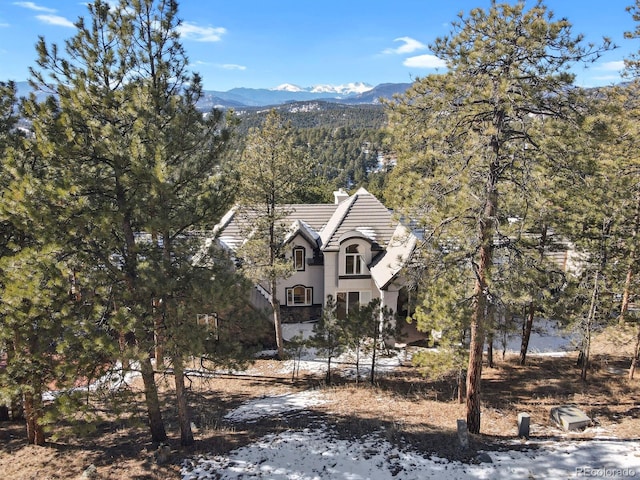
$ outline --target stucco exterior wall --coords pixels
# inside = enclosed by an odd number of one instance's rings
[[[282,306],[287,306],[287,296],[286,289],[295,286],[300,285],[313,288],[313,305],[323,305],[325,296],[324,291],[324,269],[323,265],[309,265],[308,261],[313,259],[314,250],[313,246],[306,239],[301,236],[296,236],[290,244],[288,251],[288,258],[293,262],[293,253],[294,248],[299,247],[305,248],[305,266],[304,270],[296,271],[289,277],[279,282],[277,296]],[[301,306],[290,307],[293,308],[305,308]]]

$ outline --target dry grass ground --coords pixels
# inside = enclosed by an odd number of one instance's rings
[[[259,360],[246,375],[220,375],[208,380],[194,378],[190,389],[197,442],[193,448],[181,449],[178,444],[175,418],[170,396],[164,397],[171,450],[169,462],[159,465],[154,458],[155,446],[151,444],[139,418],[105,421],[97,425],[97,431],[85,437],[76,437],[59,428],[60,439],[44,447],[26,446],[23,424],[0,423],[0,477],[8,479],[79,479],[90,464],[97,466],[97,479],[145,479],[154,480],[180,478],[180,461],[187,456],[211,452],[220,454],[250,442],[267,433],[311,425],[317,422],[333,425],[342,437],[356,437],[373,431],[385,434],[389,441],[428,453],[435,452],[442,457],[465,460],[457,445],[456,420],[465,416],[464,405],[457,404],[454,380],[427,381],[412,367],[402,367],[383,377],[375,387],[338,380],[334,386],[324,387],[321,375],[302,372],[298,380],[292,383],[290,373],[282,372],[282,364],[271,360]],[[618,333],[600,336],[594,347],[591,369],[586,383],[580,380],[575,356],[554,357],[531,356],[526,367],[519,366],[516,357],[498,358],[494,368],[483,369],[483,434],[472,438],[474,449],[503,448],[503,441],[515,439],[517,412],[526,412],[531,415],[532,435],[537,438],[571,437],[576,439],[607,436],[637,440],[640,429],[640,378],[628,383],[626,376],[630,352],[632,331],[623,336]],[[226,413],[250,399],[309,389],[319,387],[330,402],[313,407],[302,414],[279,415],[251,423],[228,424],[222,419]],[[551,406],[568,403],[579,405],[594,421],[594,426],[580,432],[569,434],[561,431],[548,421]],[[169,396],[171,384],[163,382]]]

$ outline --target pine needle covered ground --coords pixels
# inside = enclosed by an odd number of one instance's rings
[[[23,424],[4,422],[0,424],[0,471],[5,479],[79,479],[90,464],[96,465],[98,479],[157,479],[180,478],[180,465],[185,458],[201,454],[223,454],[265,435],[320,422],[331,425],[346,438],[358,438],[370,432],[381,432],[392,443],[453,460],[467,461],[471,458],[457,447],[456,420],[465,416],[464,405],[458,404],[454,377],[428,382],[412,366],[403,366],[381,376],[375,387],[337,376],[335,385],[326,387],[321,373],[300,371],[298,378],[292,382],[290,363],[259,359],[249,370],[237,374],[219,373],[211,378],[192,377],[190,396],[196,430],[196,445],[188,449],[180,449],[176,412],[171,410],[171,385],[163,377],[158,380],[164,389],[165,413],[171,441],[166,462],[157,463],[157,448],[149,442],[143,416],[100,422],[93,433],[86,436],[73,435],[66,425],[55,427],[60,439],[44,447],[26,446]],[[504,448],[504,440],[514,440],[517,432],[516,421],[519,411],[531,414],[531,435],[537,438],[603,438],[636,439],[640,426],[640,380],[628,381],[626,376],[632,342],[625,342],[625,338],[632,338],[633,332],[622,335],[618,332],[601,334],[594,344],[592,365],[587,382],[581,382],[575,354],[562,357],[530,356],[527,367],[518,366],[517,356],[497,357],[494,368],[484,367],[482,435],[471,437],[473,450],[491,450]],[[281,412],[250,421],[230,423],[224,416],[248,401],[310,389],[321,390],[324,401],[299,411]],[[569,434],[560,430],[549,421],[549,410],[553,405],[576,404],[593,419],[594,425],[583,431]]]

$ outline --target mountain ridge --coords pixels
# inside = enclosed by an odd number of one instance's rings
[[[203,110],[209,110],[213,108],[239,108],[276,106],[294,102],[319,101],[347,104],[378,104],[381,98],[391,98],[396,94],[405,92],[411,83],[384,83],[373,87],[361,82],[354,82],[338,86],[328,85],[318,85],[307,88],[302,88],[292,84],[284,84],[273,89],[263,88],[236,87],[226,91],[208,90],[203,90],[203,95],[198,103],[198,107]],[[28,96],[33,90],[27,81],[16,82],[19,97]],[[36,92],[37,97],[43,100],[49,93]]]
[[[319,84],[309,87],[301,87],[298,85],[288,83],[282,84],[269,90],[278,91],[299,92],[322,93],[331,93],[341,95],[361,94],[373,89],[376,87],[363,82],[353,82],[341,85]]]
[[[380,98],[391,98],[396,94],[404,93],[411,84],[407,83],[383,83],[371,88],[363,86],[367,84],[346,84],[352,88],[339,90],[316,86],[309,89],[303,89],[291,84],[284,84],[276,89],[259,89],[243,87],[234,88],[225,92],[209,90],[203,91],[203,97],[199,103],[200,107],[209,109],[214,107],[223,108],[255,107],[274,106],[294,102],[320,100],[328,102],[351,104],[374,104],[379,103]]]

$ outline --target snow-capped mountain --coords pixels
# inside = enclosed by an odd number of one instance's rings
[[[306,88],[293,84],[286,83],[278,86],[270,90],[276,91],[295,92],[295,93],[304,92],[323,94],[345,95],[360,94],[364,93],[373,89],[375,87],[362,82],[352,82],[347,84],[339,85],[321,84]]]
[[[306,90],[303,88],[293,84],[289,84],[285,83],[278,86],[270,90],[276,91],[295,92],[302,92]]]
[[[361,94],[371,90],[375,87],[368,84],[361,82],[353,82],[348,84],[338,85],[317,85],[312,87],[311,91],[318,93],[335,93],[341,95]]]
[[[381,97],[390,98],[396,93],[403,93],[410,85],[405,83],[393,84],[383,84],[373,87],[363,82],[355,82],[342,85],[316,85],[312,87],[303,88],[293,84],[283,84],[273,89],[261,88],[236,88],[226,91],[205,90],[198,106],[204,110],[208,110],[214,107],[221,108],[234,108],[272,106],[294,102],[315,101],[321,101],[351,104],[376,104]],[[30,85],[26,82],[17,82],[18,96],[27,96],[32,90]],[[35,92],[43,100],[48,95],[42,92]]]
[[[279,105],[292,102],[321,100],[331,102],[355,104],[372,103],[377,103],[380,97],[390,98],[393,94],[404,92],[410,84],[383,84],[376,87],[360,82],[341,85],[321,85],[305,88],[292,84],[286,83],[270,89],[242,88],[234,88],[225,92],[208,90],[204,92],[204,98],[199,102],[203,109],[214,106],[237,108],[241,106],[252,107]]]

